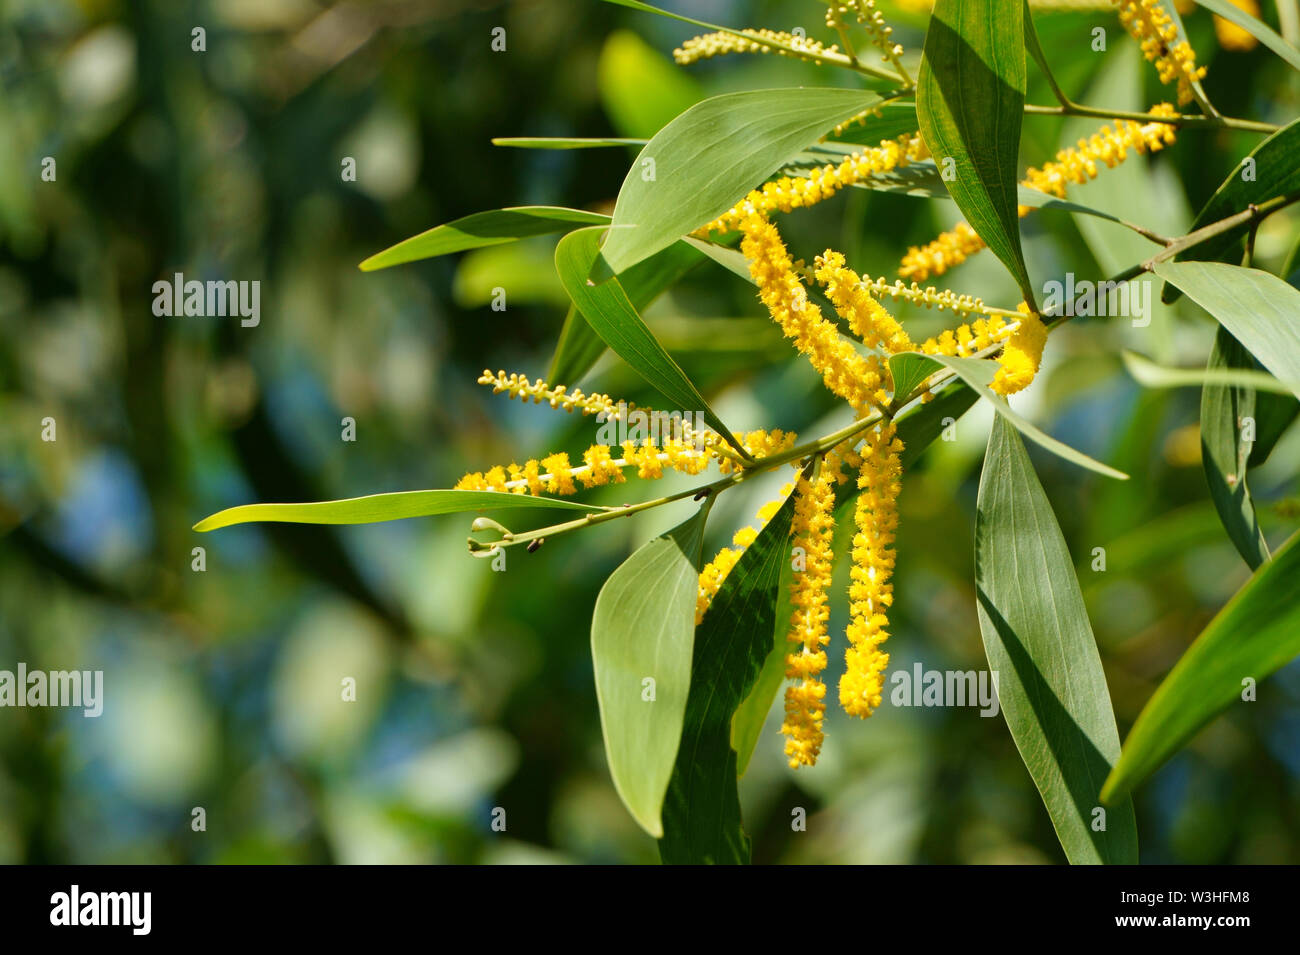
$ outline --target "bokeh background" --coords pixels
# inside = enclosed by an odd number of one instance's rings
[[[306,0],[3,0],[0,66],[0,668],[103,669],[107,703],[100,719],[61,709],[0,709],[0,862],[654,862],[657,850],[620,806],[605,769],[588,647],[591,608],[604,578],[640,543],[681,517],[664,511],[554,541],[534,555],[511,552],[505,573],[466,555],[467,517],[456,516],[343,529],[250,525],[199,536],[190,527],[210,512],[241,502],[310,500],[450,485],[465,471],[592,443],[594,423],[495,397],[474,383],[483,367],[544,374],[566,308],[546,237],[363,275],[358,261],[414,233],[474,211],[535,202],[608,209],[634,155],[624,148],[543,153],[492,146],[494,135],[648,136],[693,101],[722,91],[813,83],[853,85],[853,78],[777,57],[725,58],[682,69],[670,57],[691,27],[592,0],[389,0],[331,4]],[[1218,525],[1198,462],[1198,391],[1144,392],[1122,370],[1121,346],[1169,363],[1202,365],[1214,333],[1208,317],[1184,302],[1138,330],[1125,321],[1076,320],[1052,338],[1043,376],[1017,404],[1056,436],[1135,475],[1116,484],[1031,450],[1075,556],[1122,732],[1195,635],[1248,574]],[[865,723],[832,712],[821,765],[794,774],[783,763],[777,719],[770,721],[741,789],[757,862],[1063,862],[1050,823],[1002,721],[970,709],[884,709]],[[1300,862],[1300,669],[1290,666],[1209,728],[1140,790],[1136,803],[1145,862]],[[984,665],[972,584],[973,505],[989,415],[976,408],[905,479],[892,650],[895,666],[970,669]],[[647,320],[732,426],[812,430],[837,422],[811,371],[781,340],[745,282],[712,267],[698,271],[647,311]],[[1156,159],[1131,159],[1073,197],[1175,235],[1259,136],[1193,131]],[[892,276],[900,253],[957,220],[951,204],[857,190],[782,222],[798,255],[836,245],[861,272]],[[1083,102],[1133,110],[1169,98],[1110,13],[1038,13],[1038,29],[1064,87]],[[1268,52],[1219,50],[1209,13],[1186,17],[1214,101],[1229,114],[1285,123],[1300,113],[1296,76]],[[1104,223],[1045,211],[1023,220],[1031,273],[1101,278],[1144,256],[1145,243]],[[262,322],[153,316],[151,284],[179,270],[189,278],[261,281]],[[1296,531],[1300,435],[1294,427],[1251,481],[1271,543]],[[687,12],[733,26],[796,27],[828,42],[819,3],[706,0]],[[987,252],[944,277],[945,285],[1009,306],[1018,296]],[[1036,117],[1025,123],[1023,160],[1038,163],[1099,123]],[[724,544],[774,488],[728,494],[712,513],[709,544]],[[1270,218],[1258,236],[1258,262],[1276,271],[1296,241],[1295,211]],[[634,374],[607,357],[584,384],[639,402],[651,398]],[[922,16],[882,2],[906,47],[920,48]],[[843,634],[846,568],[839,567],[832,634]],[[938,315],[908,315],[919,335],[938,328]],[[809,810],[808,832],[789,831],[794,806]],[[1031,65],[1031,101],[1052,101]],[[1107,52],[1091,50],[1093,26],[1108,29]],[[1089,569],[1095,546],[1107,548],[1106,573]],[[57,181],[40,181],[43,157],[57,159]],[[357,680],[357,702],[341,702],[342,678]],[[505,313],[488,307],[496,286],[508,290]],[[341,441],[342,417],[356,419],[356,442]],[[57,441],[40,440],[44,417],[57,419]],[[491,831],[492,808],[506,809],[507,831]],[[506,28],[506,52],[490,49],[493,27]],[[342,158],[356,159],[357,182],[342,181]],[[191,830],[193,807],[206,809],[207,831]],[[206,29],[206,53],[190,49],[196,26]],[[631,483],[604,500],[636,499]]]

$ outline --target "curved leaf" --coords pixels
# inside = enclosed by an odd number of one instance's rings
[[[633,307],[639,311],[649,305],[666,289],[708,257],[690,241],[680,241],[633,266],[617,277]],[[590,370],[603,353],[606,345],[577,310],[571,306],[566,317],[547,378],[553,384],[573,384]]]
[[[1251,179],[1244,178],[1246,167],[1243,162],[1232,170],[1198,214],[1190,232],[1250,207],[1250,203],[1257,203],[1300,190],[1300,164],[1296,158],[1300,153],[1300,120],[1296,120],[1271,135],[1257,146],[1247,157],[1252,160]],[[1247,233],[1249,226],[1242,225],[1201,242],[1192,249],[1175,257],[1176,262],[1191,258],[1208,261],[1220,258]],[[1177,288],[1167,286],[1162,292],[1162,301],[1169,304],[1178,298]]]
[[[1213,502],[1227,534],[1252,570],[1269,558],[1268,546],[1258,525],[1254,504],[1246,483],[1248,461],[1253,441],[1243,441],[1243,420],[1254,419],[1256,396],[1253,387],[1227,384],[1212,384],[1203,388],[1200,409],[1200,427],[1203,467]],[[1252,368],[1252,356],[1221,326],[1208,362],[1208,371],[1225,371]]]
[[[1028,303],[1034,304],[1034,291],[1027,272],[1020,243],[1017,189],[1018,154],[1026,84],[1024,0],[937,0],[927,33],[917,88],[917,109],[922,135],[937,163],[952,157],[957,176],[946,185],[968,222],[1014,276]]]
[[[1131,802],[1100,810],[1099,792],[1121,751],[1106,680],[1068,548],[1020,438],[1004,419],[997,418],[991,432],[978,494],[976,526],[976,580],[980,628],[1001,707],[1018,750],[1042,797],[1067,858],[1074,864],[1136,864],[1138,836]]]
[[[545,137],[498,137],[491,140],[492,144],[497,146],[532,149],[560,150],[611,147],[622,146],[643,146],[648,140],[629,138],[583,138],[571,137],[567,138]]]
[[[794,502],[792,494],[759,534],[727,576],[696,633],[690,692],[679,751],[664,805],[664,832],[659,848],[663,862],[671,864],[744,864],[750,860],[750,840],[743,830],[737,789],[738,761],[732,742],[732,717],[753,686],[772,644],[776,621],[775,610],[782,564],[789,564],[789,534]]]
[[[476,213],[437,227],[403,241],[364,260],[358,267],[364,271],[372,271],[450,253],[515,241],[522,238],[564,231],[575,225],[589,225],[610,222],[609,217],[602,214],[560,207],[532,206],[510,208]]]
[[[924,371],[928,364],[931,374],[941,365],[950,369],[974,391],[991,403],[996,412],[1032,441],[1072,463],[1110,477],[1126,480],[1129,475],[1108,466],[1049,436],[1011,408],[1006,399],[990,390],[988,386],[996,374],[997,368],[996,362],[987,359],[959,358],[910,352],[894,354],[888,361],[892,372],[898,366],[900,373],[914,377]]]
[[[1272,274],[1255,269],[1212,262],[1162,262],[1154,266],[1155,274],[1179,288],[1210,314],[1267,369],[1296,395],[1300,397],[1300,326],[1295,319],[1300,313],[1300,291]]]
[[[359,524],[463,512],[482,512],[507,509],[565,509],[592,512],[603,511],[607,508],[547,497],[489,491],[449,490],[423,490],[378,494],[339,500],[307,503],[243,505],[223,510],[200,521],[192,529],[202,532],[242,523],[259,522],[326,524]]]
[[[1231,704],[1240,701],[1247,680],[1259,682],[1300,654],[1300,602],[1296,598],[1296,581],[1300,579],[1300,534],[1295,535],[1268,561],[1261,566],[1196,639],[1144,707],[1125,742],[1121,757],[1102,790],[1103,799],[1109,802],[1124,796],[1185,744],[1200,729]]]
[[[656,839],[663,835],[662,805],[677,756],[691,680],[691,666],[700,553],[707,506],[689,520],[641,547],[610,576],[598,595],[593,615],[591,642],[594,674],[605,748],[614,785],[626,807],[642,828]]]
[[[1240,27],[1253,36],[1296,69],[1300,71],[1300,51],[1264,23],[1235,4],[1224,0],[1194,0],[1197,4]]]
[[[1266,392],[1290,395],[1291,390],[1272,375],[1256,368],[1253,362],[1245,364],[1226,364],[1212,359],[1208,367],[1203,369],[1162,366],[1137,353],[1125,349],[1120,353],[1125,367],[1135,381],[1149,388],[1170,388],[1199,386],[1247,388]]]
[[[713,97],[691,107],[658,132],[643,149],[621,187],[613,217],[613,229],[601,253],[609,272],[617,274],[722,214],[794,155],[817,141],[827,130],[880,102],[876,94],[858,90],[826,88],[798,88],[736,92]]]
[[[611,278],[597,286],[587,277],[599,251],[599,236],[604,229],[593,227],[570,233],[558,243],[555,255],[557,271],[572,301],[595,332],[617,354],[683,413],[701,412],[710,427],[744,455],[743,449],[672,358],[649,330],[631,303],[617,278]]]

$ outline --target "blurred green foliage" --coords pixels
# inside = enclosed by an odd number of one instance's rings
[[[433,225],[483,209],[537,202],[608,210],[634,154],[623,148],[553,152],[493,148],[492,136],[646,136],[698,98],[727,90],[849,80],[779,57],[725,58],[680,71],[668,56],[690,28],[595,2],[216,0],[7,0],[0,40],[0,668],[103,669],[107,706],[98,720],[60,709],[0,709],[0,862],[655,861],[658,853],[619,804],[605,767],[587,642],[599,585],[633,547],[681,520],[690,504],[561,539],[497,572],[464,551],[468,520],[452,517],[343,529],[276,525],[194,534],[195,520],[237,502],[311,500],[452,484],[466,470],[590,444],[592,423],[506,402],[473,385],[483,366],[543,374],[565,311],[547,238],[362,275],[362,258]],[[1043,377],[1018,405],[1051,433],[1136,477],[1115,483],[1033,452],[1079,570],[1122,732],[1192,638],[1248,574],[1215,518],[1197,459],[1197,391],[1143,393],[1121,370],[1119,347],[1190,366],[1205,361],[1214,325],[1184,301],[1141,330],[1105,320],[1077,321],[1053,336]],[[885,709],[865,724],[833,712],[817,769],[790,773],[771,719],[741,787],[757,862],[1063,861],[1048,819],[1003,724],[968,709]],[[1150,862],[1300,862],[1300,671],[1293,665],[1263,685],[1259,700],[1215,722],[1137,794],[1141,857]],[[892,649],[895,667],[979,669],[983,664],[971,578],[974,493],[990,415],[977,408],[909,473],[903,491]],[[706,268],[647,311],[647,320],[731,426],[812,430],[831,407],[739,278]],[[1105,172],[1078,197],[1169,234],[1182,228],[1257,136],[1188,131],[1168,153]],[[786,221],[790,244],[807,258],[833,244],[862,272],[891,275],[900,253],[956,219],[946,204],[857,191]],[[1064,86],[1090,104],[1136,109],[1166,97],[1111,16],[1040,13],[1038,31]],[[1212,97],[1225,112],[1278,122],[1297,114],[1296,77],[1266,51],[1217,53],[1208,14],[1186,18]],[[1030,273],[1103,276],[1132,260],[1125,231],[1046,211],[1023,221]],[[190,278],[261,281],[262,323],[153,316],[151,284],[178,271]],[[1251,482],[1271,542],[1295,529],[1300,435],[1290,433]],[[716,1],[698,14],[732,25],[824,32],[818,3]],[[1037,163],[1098,124],[1038,117],[1025,123],[1025,157]],[[765,485],[723,498],[712,512],[706,547],[723,543],[775,489]],[[1015,290],[990,255],[947,275],[952,287],[1010,304]],[[1257,239],[1258,262],[1276,270],[1296,241],[1295,213],[1271,217]],[[607,357],[591,377],[596,387],[635,402],[648,399],[639,378]],[[847,567],[838,568],[832,634],[843,634]],[[922,20],[901,14],[896,36],[916,51]],[[1089,30],[1106,25],[1112,51],[1092,54]],[[1046,85],[1031,67],[1030,102],[1051,102]],[[627,484],[593,497],[614,504],[637,493]],[[794,806],[809,809],[808,832],[789,831]],[[342,417],[356,418],[357,441],[340,441]],[[494,287],[508,290],[506,313],[488,307]],[[907,316],[923,334],[941,319],[923,313]],[[1106,572],[1089,570],[1096,546],[1107,549]],[[191,810],[205,807],[207,831],[191,831]],[[506,28],[506,52],[490,49],[493,27]],[[57,420],[57,441],[41,441],[43,418]],[[357,681],[357,702],[340,700],[345,677]],[[206,547],[206,571],[192,571],[193,547]],[[491,830],[493,807],[506,809],[506,832]],[[357,181],[342,181],[343,157],[356,159]],[[45,156],[57,161],[55,182],[40,179]],[[206,52],[190,48],[196,26],[206,29]]]

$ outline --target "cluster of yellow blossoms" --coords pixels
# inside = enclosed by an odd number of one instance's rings
[[[1131,151],[1139,153],[1156,152],[1175,141],[1176,133],[1173,124],[1157,121],[1144,124],[1116,120],[1114,127],[1104,126],[1089,138],[1079,140],[1077,145],[1058,152],[1054,160],[1040,167],[1028,169],[1020,185],[1063,199],[1069,184],[1084,184],[1097,177],[1100,163],[1111,169],[1125,160]],[[922,280],[948,271],[985,247],[984,242],[967,223],[962,222],[924,246],[911,248],[900,262],[899,275],[910,280]],[[1161,103],[1148,112],[1152,117],[1170,117],[1177,114],[1171,104]],[[1019,206],[1018,211],[1022,217],[1032,211],[1032,207]]]
[[[1162,83],[1176,82],[1178,103],[1185,106],[1195,98],[1193,85],[1206,75],[1206,68],[1196,66],[1195,55],[1189,43],[1179,39],[1178,28],[1158,0],[1116,0],[1119,10],[1119,19],[1126,29],[1139,43],[1144,57],[1155,65]]]
[[[881,648],[887,636],[887,610],[892,600],[893,542],[897,522],[896,501],[901,484],[901,444],[885,409],[895,397],[886,358],[904,351],[966,356],[1001,345],[1000,367],[992,387],[1006,395],[1024,388],[1037,370],[1047,332],[1040,318],[1023,304],[1018,312],[996,313],[972,297],[862,277],[848,267],[843,254],[828,248],[809,269],[794,261],[769,215],[812,205],[863,179],[928,155],[915,133],[856,152],[837,165],[828,165],[800,178],[783,177],[764,185],[696,233],[704,237],[737,230],[759,297],[784,334],[820,374],[828,390],[845,400],[861,419],[882,410],[878,420],[857,437],[827,452],[811,478],[802,476],[782,497],[795,493],[792,535],[803,565],[792,584],[785,714],[786,755],[792,767],[814,764],[822,746],[825,687],[819,676],[825,667],[835,485],[847,481],[843,466],[857,468],[857,494],[846,668],[838,689],[842,707],[853,715],[868,717],[880,703],[888,655]],[[880,294],[979,318],[917,345],[879,299]],[[741,553],[725,547],[701,573],[699,619]],[[808,297],[804,279],[814,280],[868,353],[853,345]],[[748,527],[732,542],[741,547],[752,538]],[[780,500],[768,504],[767,517],[780,505]]]
[[[735,53],[775,53],[808,61],[815,60],[828,53],[833,55],[838,53],[838,46],[825,47],[818,41],[794,34],[764,29],[758,30],[746,29],[739,32],[745,36],[727,32],[717,32],[701,35],[685,41],[681,47],[674,50],[674,61],[681,65],[687,65],[716,56]]]

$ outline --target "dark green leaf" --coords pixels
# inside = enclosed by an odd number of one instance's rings
[[[1050,505],[1018,434],[1003,418],[997,418],[991,432],[978,494],[976,526],[976,580],[980,627],[991,671],[995,674],[999,701],[1015,743],[1045,804],[1062,847],[1071,863],[1135,864],[1138,860],[1136,826],[1131,802],[1099,810],[1101,786],[1120,754],[1119,740],[1106,680],[1070,555]]]
[[[771,649],[776,625],[775,610],[782,565],[789,562],[789,534],[794,500],[790,496],[728,574],[697,631],[689,694],[681,743],[663,811],[664,834],[660,844],[661,858],[668,864],[744,864],[750,860],[750,840],[743,830],[737,788],[738,762],[731,740],[733,715],[753,686]]]
[[[946,157],[954,160],[956,177],[946,185],[968,222],[1013,274],[1027,302],[1034,303],[1034,290],[1027,273],[1020,242],[1017,188],[1017,167],[1026,78],[1023,0],[937,0],[927,33],[917,89],[917,109],[922,137],[941,168]]]
[[[1300,534],[1295,535],[1268,561],[1262,565],[1197,638],[1149,700],[1125,742],[1121,758],[1103,788],[1103,799],[1108,802],[1123,797],[1175,753],[1214,717],[1235,702],[1241,701],[1244,688],[1258,683],[1300,654],[1300,600],[1296,600],[1296,583],[1300,578]]]

